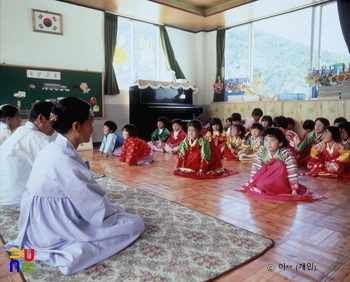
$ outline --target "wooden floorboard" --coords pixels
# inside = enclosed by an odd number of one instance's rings
[[[350,219],[350,182],[342,179],[326,179],[301,176],[298,180],[308,187],[311,192],[326,196],[328,199],[312,202],[292,202],[272,201],[255,198],[237,190],[249,179],[251,163],[223,161],[224,167],[238,171],[239,174],[224,178],[208,180],[196,180],[172,176],[178,156],[155,152],[155,162],[148,166],[129,166],[120,165],[117,157],[102,157],[95,148],[93,151],[79,151],[84,159],[90,162],[91,169],[116,180],[216,218],[258,234],[271,238],[275,243],[274,247],[257,259],[215,280],[220,282],[235,281],[350,281]],[[313,269],[301,268],[303,264],[313,265]],[[273,271],[268,270],[269,265],[274,267]],[[2,266],[0,272],[4,274]]]

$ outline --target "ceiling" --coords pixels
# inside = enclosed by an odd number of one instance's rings
[[[228,1],[220,0],[97,0],[57,0],[59,1],[78,5],[103,11],[109,11],[122,16],[152,23],[161,24],[192,32],[211,31],[221,28],[234,26],[260,19],[326,2],[335,1],[333,0],[232,0]]]

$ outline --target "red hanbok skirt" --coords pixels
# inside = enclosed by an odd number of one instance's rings
[[[288,180],[288,176],[286,168],[285,163],[280,160],[273,159],[270,161],[265,163],[257,172],[243,187],[246,192],[251,195],[262,198],[267,199],[273,200],[294,201],[309,201],[324,198],[320,196],[309,193],[308,188],[303,185],[299,184],[298,196],[292,195],[292,190],[290,184]]]
[[[319,160],[316,158],[312,158],[307,162],[307,167],[310,171],[306,174],[312,176],[317,176],[329,178],[338,178],[342,176],[343,176],[345,169],[345,164],[341,162],[332,160],[330,161],[323,161]]]

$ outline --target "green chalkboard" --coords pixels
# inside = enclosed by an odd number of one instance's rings
[[[28,113],[33,103],[38,100],[43,101],[45,100],[55,102],[62,97],[70,97],[75,96],[83,99],[90,103],[96,118],[104,118],[103,80],[103,75],[101,72],[83,71],[26,66],[8,65],[4,64],[0,66],[0,105],[5,104],[11,104],[19,107],[21,111],[21,115],[22,119],[28,119]]]

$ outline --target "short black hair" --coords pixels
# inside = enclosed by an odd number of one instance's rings
[[[225,121],[233,122],[231,121],[233,121],[232,117],[228,117],[228,119],[227,117]]]
[[[302,125],[302,126],[304,130],[311,129],[309,130],[314,130],[315,122],[312,120],[308,119],[304,121]]]
[[[335,119],[333,123],[334,124],[343,122],[347,122],[347,119],[343,117],[339,117]]]
[[[220,118],[216,117],[213,117],[210,122],[210,128],[208,130],[212,133],[213,131],[212,126],[215,125],[219,125],[219,132],[222,132],[223,130],[223,126]]]
[[[231,126],[231,130],[232,132],[232,127],[236,127],[238,131],[241,131],[241,134],[239,134],[239,137],[243,139],[244,137],[245,139],[246,132],[245,127],[243,125],[239,124],[234,124]]]
[[[254,108],[251,114],[255,116],[259,116],[259,117],[263,116],[263,111],[259,108]]]
[[[338,128],[340,129],[344,129],[348,134],[349,136],[350,134],[350,122],[343,122],[339,124]]]
[[[324,129],[324,133],[327,129],[330,132],[334,141],[337,142],[341,141],[341,137],[339,128],[336,126],[326,126]]]
[[[325,118],[321,117],[320,117],[316,119],[315,120],[315,124],[316,122],[316,121],[320,121],[325,127],[330,125],[329,120]]]
[[[163,116],[159,117],[157,121],[159,121],[163,122],[164,126],[167,126],[168,122],[168,118]]]
[[[108,120],[108,121],[105,122],[104,125],[105,126],[109,128],[112,132],[115,132],[117,129],[117,124],[113,121]]]
[[[0,106],[0,121],[5,123],[7,118],[8,117],[12,118],[20,111],[19,108],[16,107],[12,105],[8,104],[3,104],[5,105]]]
[[[288,126],[288,121],[286,117],[282,115],[278,116],[276,116],[273,120],[273,125],[276,127],[280,127],[284,129],[286,129]]]
[[[293,128],[295,124],[295,123],[294,119],[290,117],[287,117],[288,125],[291,124],[292,124]]]
[[[50,117],[50,115],[51,111],[54,106],[54,104],[50,102],[42,101],[38,101],[32,105],[32,107],[29,112],[28,119],[29,121],[34,123],[37,119],[40,114],[44,116],[47,121]]]
[[[275,137],[279,142],[282,142],[282,146],[286,148],[287,148],[288,144],[288,141],[284,133],[277,127],[268,127],[264,129],[261,135],[264,139],[267,136],[271,137]]]
[[[270,115],[264,115],[263,117],[262,115],[261,122],[264,121],[268,121],[269,122],[269,126],[272,126],[273,125],[272,118]]]
[[[241,122],[242,121],[241,114],[236,112],[234,112],[234,114],[233,112],[231,116],[232,120],[233,121],[237,121]]]
[[[202,123],[201,121],[197,119],[195,119],[191,120],[187,125],[187,129],[190,125],[191,126],[200,131],[202,130]]]
[[[251,127],[251,129],[259,129],[261,132],[263,129],[263,127],[261,123],[253,123]]]
[[[176,118],[172,120],[172,124],[174,124],[175,123],[180,125],[181,127],[183,123],[182,120],[183,119],[177,118]]]
[[[51,119],[51,124],[53,129],[59,133],[64,134],[70,129],[71,129],[74,122],[78,122],[81,124],[85,122],[89,118],[90,114],[91,107],[89,103],[82,99],[77,97],[68,97],[59,101],[56,106],[52,106],[52,113],[56,118]]]
[[[130,137],[138,137],[137,127],[133,124],[126,124],[122,129],[122,131],[124,131],[128,132]]]

